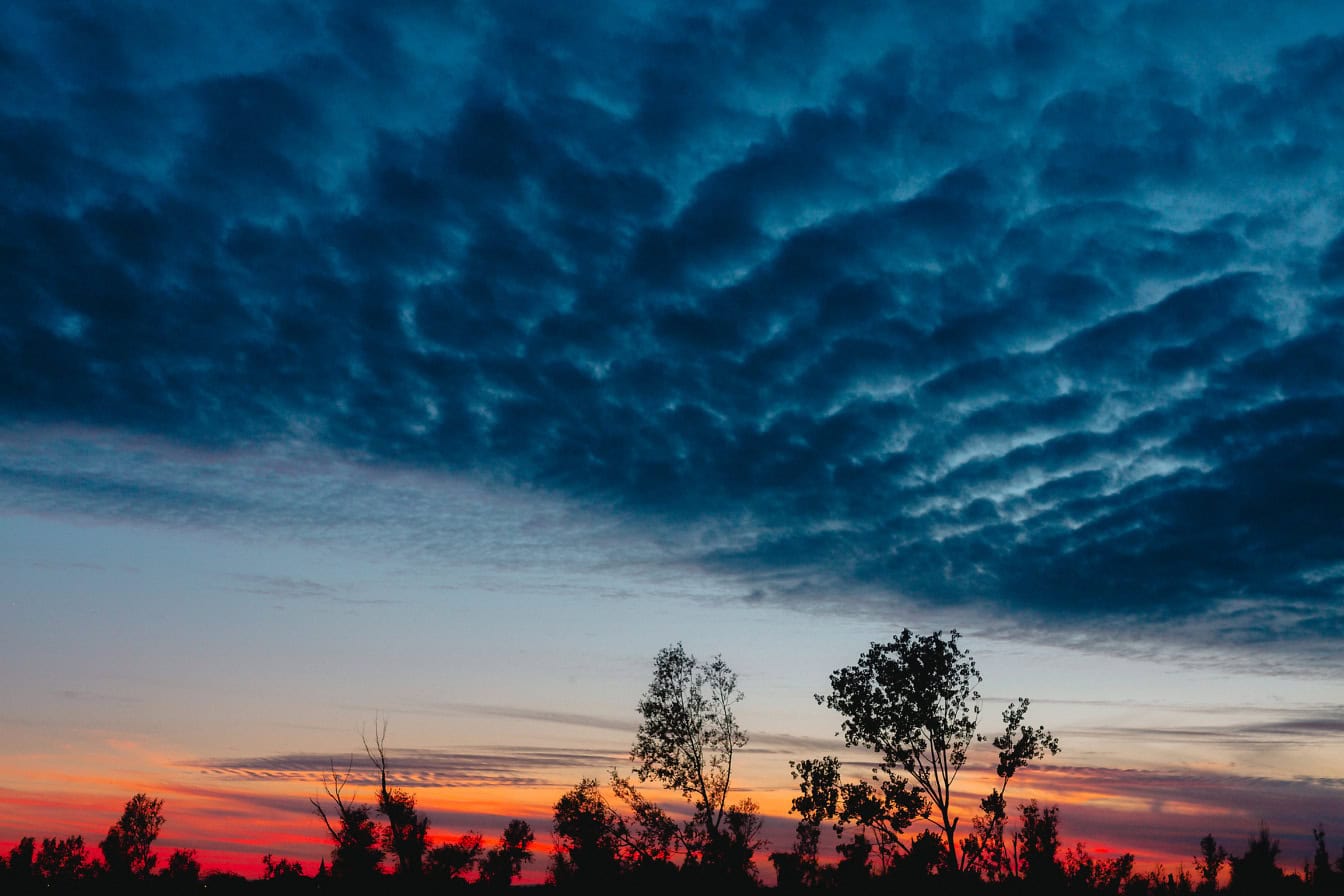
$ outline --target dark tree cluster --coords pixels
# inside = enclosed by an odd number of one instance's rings
[[[981,676],[955,631],[919,636],[906,629],[886,643],[873,643],[854,664],[831,673],[829,691],[815,700],[839,713],[845,746],[869,750],[875,759],[867,775],[852,777],[836,754],[790,762],[799,790],[791,806],[799,818],[791,847],[767,854],[779,890],[919,894],[1004,894],[1008,896],[1270,896],[1344,896],[1344,850],[1333,860],[1322,827],[1314,829],[1315,854],[1299,872],[1280,867],[1280,845],[1263,826],[1241,854],[1228,851],[1210,834],[1200,841],[1191,867],[1136,873],[1134,855],[1095,856],[1084,843],[1064,846],[1058,806],[1019,802],[1010,828],[1007,792],[1017,774],[1060,750],[1058,739],[1043,727],[1027,724],[1028,699],[1015,699],[1000,713],[1002,727],[991,737],[981,732]],[[606,781],[585,776],[554,803],[553,849],[545,886],[570,893],[728,891],[762,888],[762,821],[756,803],[733,792],[734,762],[749,740],[734,710],[743,698],[736,676],[720,656],[705,663],[675,643],[655,656],[652,680],[638,703],[640,717],[627,776],[612,768]],[[152,848],[164,823],[161,800],[137,793],[93,853],[81,837],[23,839],[0,858],[0,894],[90,890],[226,893],[260,889],[278,893],[373,892],[437,893],[467,888],[498,889],[512,886],[533,859],[534,832],[525,820],[511,820],[493,847],[477,832],[435,842],[414,794],[397,784],[383,721],[362,745],[377,778],[374,803],[360,803],[351,792],[354,756],[342,773],[333,763],[312,806],[331,843],[330,856],[309,876],[300,862],[267,854],[257,881],[226,873],[203,874],[194,850],[177,849],[162,862]],[[970,820],[956,816],[956,783],[976,744],[987,740],[997,753],[996,780]],[[665,809],[641,789],[645,783],[658,784],[681,802]]]
[[[309,801],[332,841],[331,866],[321,865],[317,876],[334,888],[355,890],[392,881],[403,890],[428,892],[465,886],[472,877],[477,885],[489,888],[508,887],[520,876],[524,865],[532,861],[531,849],[536,837],[526,821],[514,819],[505,827],[498,845],[486,850],[482,836],[473,832],[432,845],[429,838],[429,819],[417,810],[415,796],[405,789],[391,786],[385,722],[375,725],[373,745],[364,740],[364,752],[378,774],[378,788],[375,806],[358,803],[346,792],[352,775],[353,757],[345,772],[337,772],[334,763],[323,783],[326,801],[315,798]]]

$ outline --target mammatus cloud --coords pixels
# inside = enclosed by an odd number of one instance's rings
[[[1136,3],[1086,11],[1032,3],[956,14],[921,5],[742,4],[699,16],[652,4],[597,15],[491,6],[465,14],[339,4],[246,15],[224,7],[195,18],[93,5],[79,13],[20,2],[0,13],[6,96],[0,105],[0,245],[7,273],[0,327],[0,416],[9,427],[76,424],[225,452],[283,443],[312,446],[369,464],[454,472],[534,486],[645,524],[686,530],[696,562],[720,569],[1063,622],[1142,617],[1152,626],[1206,617],[1219,641],[1337,641],[1344,626],[1344,208],[1340,208],[1344,20],[1332,5],[1301,4],[1272,25],[1218,12],[1184,28],[1192,4]],[[10,462],[1,473],[23,487],[118,497],[114,478],[62,479]]]

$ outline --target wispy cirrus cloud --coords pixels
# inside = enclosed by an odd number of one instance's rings
[[[473,786],[566,786],[574,768],[610,768],[615,758],[610,754],[588,750],[552,749],[518,749],[501,746],[497,748],[466,751],[426,749],[387,750],[387,755],[391,776],[399,786],[434,788]],[[350,784],[361,786],[377,786],[378,774],[364,761],[313,753],[289,753],[255,757],[191,759],[180,764],[211,776],[268,780],[279,779],[319,783],[334,771],[342,776],[349,775]]]

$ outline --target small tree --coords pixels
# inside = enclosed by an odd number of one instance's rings
[[[1064,877],[1073,891],[1096,894],[1100,896],[1120,896],[1121,888],[1133,873],[1134,856],[1128,852],[1111,859],[1099,859],[1092,857],[1085,844],[1080,842],[1066,852],[1063,864]]]
[[[1196,870],[1200,878],[1200,882],[1198,888],[1201,893],[1212,893],[1217,889],[1219,873],[1229,858],[1227,851],[1218,844],[1211,832],[1200,840],[1200,854],[1194,858]]]
[[[461,879],[477,862],[483,850],[483,840],[479,834],[472,832],[463,835],[452,842],[440,844],[428,850],[425,862],[426,875],[433,880],[443,882]]]
[[[488,851],[480,864],[480,883],[486,886],[501,887],[509,886],[515,878],[521,874],[523,863],[532,861],[531,848],[535,838],[530,826],[524,821],[515,819],[506,826],[499,846]]]
[[[120,820],[110,828],[106,837],[99,845],[110,875],[118,878],[147,877],[151,873],[157,860],[151,849],[153,843],[157,838],[164,822],[161,799],[150,799],[144,793],[133,796],[126,804]]]
[[[35,861],[36,844],[34,837],[23,837],[9,852],[6,870],[11,881],[18,882],[26,882],[32,879],[37,872]]]
[[[803,825],[818,827],[825,821],[832,821],[836,835],[843,837],[846,826],[853,825],[859,827],[859,834],[853,844],[845,845],[847,867],[857,865],[862,854],[864,863],[875,852],[883,873],[889,868],[894,857],[909,850],[900,838],[916,818],[929,816],[929,807],[921,791],[910,788],[907,780],[887,771],[880,775],[875,772],[871,781],[841,782],[840,759],[834,756],[790,762],[792,776],[799,782],[800,795],[793,800],[791,810],[801,815],[800,838]]]
[[[1344,880],[1339,880],[1344,873],[1344,867],[1339,871],[1332,867],[1325,840],[1325,830],[1321,827],[1313,827],[1312,833],[1315,847],[1311,861],[1306,867],[1306,881],[1319,891],[1335,891],[1344,892]],[[1341,864],[1344,865],[1344,853],[1341,854]]]
[[[640,781],[656,780],[691,802],[695,815],[684,836],[689,858],[717,866],[735,849],[730,840],[740,837],[744,806],[730,806],[728,800],[735,752],[749,741],[735,719],[734,706],[742,700],[735,673],[717,656],[707,664],[698,661],[679,644],[662,649],[655,658],[653,679],[638,705],[642,720],[631,753]],[[738,812],[738,831],[730,832],[726,826],[731,812]]]
[[[268,853],[262,857],[263,869],[262,879],[268,881],[286,881],[291,882],[304,878],[302,862],[285,858],[275,859],[272,854]],[[322,870],[326,870],[324,865]]]
[[[974,821],[974,832],[965,842],[965,864],[978,868],[988,879],[999,879],[1010,871],[1011,861],[1005,844],[1004,831],[1006,819],[1006,791],[1011,780],[1019,770],[1048,755],[1058,755],[1059,741],[1045,728],[1024,725],[1023,721],[1029,705],[1029,699],[1023,698],[1010,703],[1001,716],[1006,730],[991,742],[999,752],[996,775],[1000,783],[981,802],[981,813]]]
[[[1048,891],[1058,885],[1063,879],[1063,870],[1058,857],[1060,843],[1058,832],[1058,806],[1041,808],[1033,799],[1029,804],[1020,805],[1021,827],[1015,837],[1015,851],[1017,858],[1017,873],[1029,884],[1042,891]]]
[[[167,880],[179,885],[193,884],[200,880],[202,869],[197,857],[197,851],[193,849],[177,849],[171,854],[167,865],[161,873],[162,877]]]
[[[551,876],[558,885],[581,884],[589,888],[609,885],[625,872],[631,838],[628,824],[605,800],[596,779],[584,778],[572,789],[561,796],[554,806],[553,827],[557,847],[552,862]]]

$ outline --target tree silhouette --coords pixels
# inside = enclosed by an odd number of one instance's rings
[[[31,837],[22,837],[18,843],[10,849],[6,868],[8,876],[15,882],[25,882],[31,880],[36,873],[35,856],[35,839]]]
[[[368,880],[380,873],[382,858],[377,827],[371,816],[370,807],[353,802],[344,795],[343,791],[350,778],[349,765],[345,773],[338,773],[333,763],[329,775],[323,775],[323,790],[333,804],[334,812],[331,816],[317,798],[311,798],[310,803],[325,827],[333,844],[330,872],[333,877],[359,881]]]
[[[271,853],[267,853],[262,857],[263,869],[262,880],[271,881],[286,881],[291,882],[304,878],[302,862],[285,858],[275,859]]]
[[[527,822],[515,819],[506,826],[499,846],[488,851],[480,863],[480,884],[489,887],[507,887],[521,874],[523,863],[532,861],[531,847],[535,837]]]
[[[610,885],[647,856],[631,832],[629,822],[605,800],[597,779],[584,778],[573,788],[561,796],[554,806],[553,827],[557,847],[553,857],[551,873],[552,878],[558,885],[581,885],[588,888],[601,888]]]
[[[167,864],[161,875],[167,880],[179,885],[193,884],[200,879],[202,869],[197,857],[197,852],[193,849],[177,849],[170,856]]]
[[[385,746],[387,724],[385,720],[380,723],[375,722],[374,744],[371,748],[366,738],[363,743],[367,755],[379,773],[379,788],[377,800],[377,810],[387,821],[381,833],[381,841],[385,850],[396,859],[396,873],[404,877],[417,878],[421,876],[427,845],[429,819],[417,812],[414,795],[403,789],[390,789],[388,783],[388,763]]]
[[[127,802],[120,820],[110,828],[105,839],[99,843],[109,875],[117,878],[146,877],[152,872],[157,858],[151,851],[152,844],[157,837],[164,822],[161,799],[151,799],[142,793],[134,796]]]
[[[1134,856],[1126,852],[1112,859],[1098,859],[1093,857],[1082,842],[1066,852],[1063,863],[1064,876],[1071,890],[1096,894],[1100,896],[1119,896],[1121,889],[1133,873]]]
[[[82,835],[76,835],[64,839],[44,838],[40,851],[36,854],[35,864],[37,872],[49,884],[71,884],[88,871],[88,854]]]
[[[1324,829],[1320,827],[1313,827],[1312,832],[1314,844],[1313,856],[1306,869],[1306,878],[1308,883],[1319,892],[1344,892],[1344,852],[1341,853],[1338,868],[1332,866],[1326,845]]]
[[[655,658],[653,679],[638,705],[642,719],[631,754],[640,781],[656,780],[692,803],[694,819],[688,824],[683,838],[690,862],[715,868],[735,867],[752,823],[747,817],[753,813],[746,805],[728,805],[735,751],[745,746],[749,739],[737,723],[733,708],[742,698],[735,674],[718,655],[707,664],[699,662],[678,643],[661,650]]]
[[[793,800],[791,809],[801,816],[798,842],[806,845],[816,839],[821,823],[832,820],[836,836],[843,836],[846,826],[853,825],[859,828],[859,839],[847,846],[846,862],[853,866],[860,852],[866,858],[875,851],[882,871],[886,871],[895,857],[909,849],[900,838],[916,818],[929,816],[929,806],[921,791],[909,788],[909,781],[888,771],[879,776],[875,771],[871,781],[841,783],[840,759],[834,756],[790,762],[792,776],[799,782],[800,795]],[[803,832],[804,825],[818,829],[816,834]]]
[[[1240,894],[1275,892],[1285,875],[1276,863],[1280,848],[1279,841],[1271,839],[1268,829],[1262,825],[1257,836],[1249,840],[1246,853],[1240,856],[1230,856],[1231,870],[1230,892]]]
[[[440,844],[428,850],[425,861],[425,875],[435,881],[444,882],[461,879],[477,862],[483,850],[483,841],[480,835],[473,832],[463,835],[453,842]]]
[[[980,803],[981,813],[974,821],[974,832],[965,843],[965,861],[968,866],[975,867],[990,879],[1000,878],[1009,873],[1011,864],[1004,838],[1007,787],[1016,773],[1034,761],[1059,753],[1059,742],[1047,729],[1022,724],[1029,705],[1029,699],[1021,698],[1010,703],[1001,716],[1006,730],[991,742],[998,751],[997,777],[1000,783]]]
[[[1211,832],[1200,840],[1200,854],[1195,857],[1195,866],[1200,879],[1198,888],[1201,893],[1212,893],[1217,889],[1219,872],[1229,858],[1227,851],[1218,844]]]
[[[981,804],[985,815],[962,860],[958,860],[956,832],[960,820],[952,815],[953,786],[972,744],[985,738],[976,732],[982,705],[977,687],[982,679],[971,656],[960,648],[956,629],[945,640],[940,632],[918,637],[906,628],[889,643],[873,643],[854,665],[835,671],[830,676],[831,694],[815,696],[818,702],[842,713],[842,731],[847,745],[868,747],[882,758],[876,770],[887,777],[884,786],[903,787],[906,774],[933,807],[927,817],[942,832],[948,869],[966,869],[988,849],[997,862],[1002,860],[1003,793],[1012,775],[1035,759],[1058,750],[1058,742],[1044,729],[1021,725],[1029,702],[1023,699],[1010,705],[1004,716],[1006,733],[993,742],[1000,749],[998,773],[1001,783]]]
[[[1018,875],[1036,891],[1049,892],[1058,887],[1063,881],[1063,870],[1058,857],[1060,843],[1058,833],[1058,806],[1042,808],[1034,799],[1029,804],[1020,805],[1021,827],[1015,837]]]

